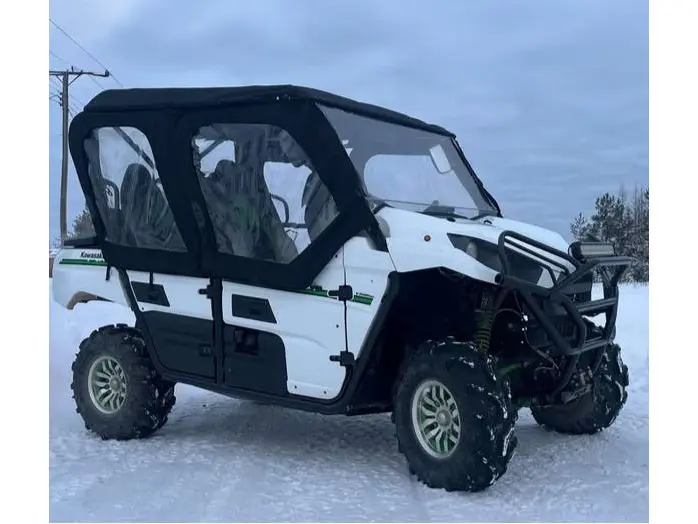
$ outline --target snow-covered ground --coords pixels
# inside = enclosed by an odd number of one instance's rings
[[[628,403],[612,428],[595,436],[569,437],[547,432],[537,426],[527,410],[522,410],[518,426],[519,446],[507,473],[489,490],[475,494],[454,494],[426,488],[408,474],[406,463],[396,448],[392,425],[387,415],[352,418],[327,417],[233,400],[185,386],[177,386],[177,403],[167,425],[148,441],[106,442],[88,433],[76,413],[70,392],[70,366],[78,344],[94,327],[115,322],[132,322],[132,313],[112,304],[95,303],[68,311],[51,302],[50,313],[50,521],[187,521],[413,521],[417,522],[442,521],[648,521],[649,480],[648,475],[648,286],[628,286],[622,288],[617,340],[622,345],[631,380]]]

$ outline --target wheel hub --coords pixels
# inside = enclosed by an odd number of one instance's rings
[[[116,359],[110,356],[102,356],[94,361],[91,366],[88,373],[88,389],[91,401],[96,409],[105,414],[113,414],[120,410],[123,405],[126,398],[127,390],[127,384],[126,375],[122,366]]]
[[[450,424],[451,420],[451,416],[450,415],[447,411],[441,410],[436,414],[436,419],[438,423],[441,427],[446,427]]]
[[[457,405],[453,396],[446,386],[435,380],[428,380],[419,385],[412,398],[412,419],[414,432],[421,447],[431,456],[438,459],[444,459],[448,457],[454,452],[460,441],[461,429],[461,421]]]

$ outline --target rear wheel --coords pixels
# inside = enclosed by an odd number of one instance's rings
[[[627,387],[629,383],[628,368],[623,362],[620,353],[620,347],[616,344],[610,344],[605,351],[598,369],[593,377],[591,391],[585,395],[567,404],[559,404],[544,406],[532,405],[531,410],[534,419],[544,428],[566,434],[594,434],[611,426],[615,421],[627,399]]]
[[[86,428],[104,439],[124,440],[149,436],[163,426],[175,402],[174,390],[175,384],[164,380],[157,374],[148,356],[143,339],[136,329],[123,325],[101,327],[82,342],[72,367],[73,379],[71,386],[77,410],[85,422]]]
[[[394,417],[399,449],[405,455],[411,472],[428,486],[453,491],[480,491],[491,485],[505,472],[517,444],[514,429],[517,413],[512,404],[508,382],[497,378],[490,357],[479,352],[473,344],[448,339],[443,341],[426,343],[404,364],[394,393]]]

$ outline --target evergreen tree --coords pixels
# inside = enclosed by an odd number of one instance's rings
[[[88,238],[94,236],[95,234],[94,228],[89,211],[86,207],[81,213],[77,215],[73,222],[71,231],[68,232],[68,238]]]
[[[570,230],[572,237],[576,240],[580,240],[587,239],[590,235],[590,229],[591,227],[586,217],[580,212],[570,225]]]
[[[616,195],[605,193],[596,199],[594,213],[588,220],[581,212],[574,218],[570,226],[571,235],[576,240],[587,241],[591,240],[612,243],[619,255],[631,256],[633,263],[624,276],[624,281],[647,282],[649,278],[649,190],[645,188],[641,189],[635,188],[632,199],[628,198],[627,192],[622,186]]]

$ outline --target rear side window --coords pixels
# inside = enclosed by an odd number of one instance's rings
[[[111,243],[132,247],[184,252],[186,249],[160,181],[150,145],[145,135],[138,129],[131,127],[103,127],[93,130],[84,145],[88,161],[89,177],[95,192],[97,207],[106,227],[106,240]]]

